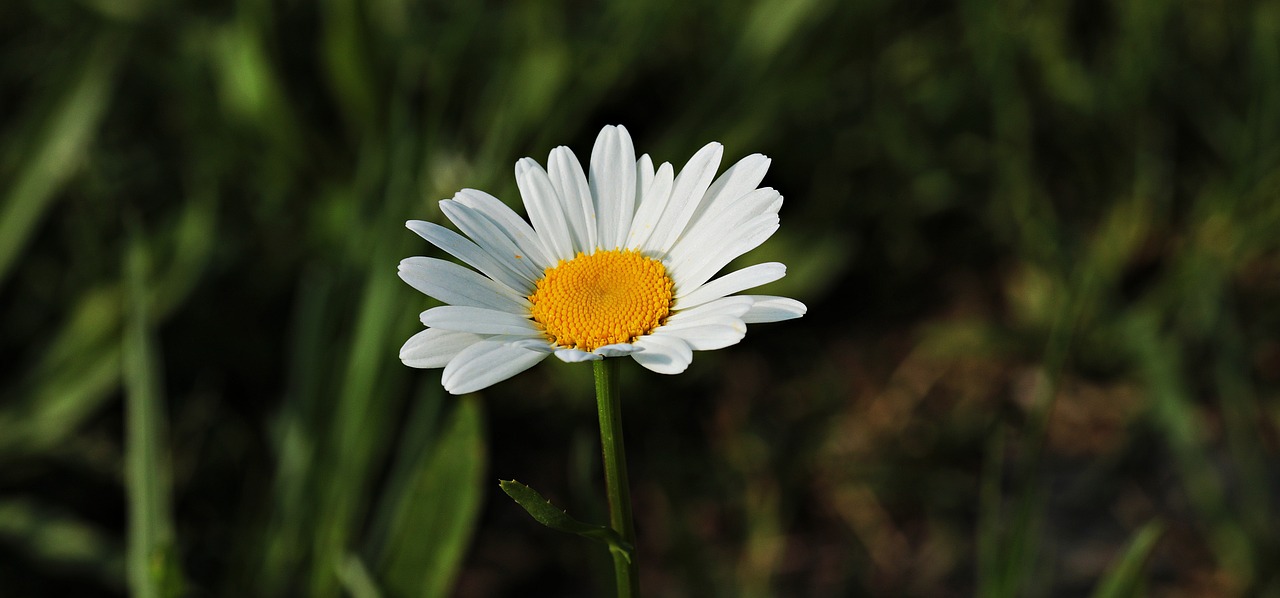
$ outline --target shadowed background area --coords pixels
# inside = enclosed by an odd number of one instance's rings
[[[396,278],[397,261],[412,255],[444,256],[402,226],[408,218],[446,222],[435,203],[464,187],[487,190],[520,209],[512,165],[568,144],[584,161],[602,125],[625,124],[641,151],[679,166],[707,141],[723,142],[727,164],[756,151],[774,159],[765,183],[785,195],[780,232],[734,265],[781,260],[790,274],[760,292],[795,297],[810,306],[805,319],[752,327],[740,345],[697,355],[687,373],[667,378],[624,363],[622,389],[643,588],[652,596],[1280,596],[1280,450],[1280,2],[815,0],[590,2],[10,0],[0,4],[0,580],[5,596],[599,596],[611,587],[608,553],[595,544],[540,527],[498,491],[498,478],[524,481],[582,520],[605,521],[591,367],[553,361],[464,399],[443,394],[438,371],[405,368],[396,354],[432,302]]]

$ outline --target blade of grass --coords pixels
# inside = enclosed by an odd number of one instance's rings
[[[333,333],[329,326],[335,319],[329,308],[334,294],[333,281],[323,270],[311,268],[304,271],[299,281],[290,329],[289,362],[287,389],[280,413],[272,423],[273,454],[277,470],[272,489],[273,507],[265,525],[258,526],[244,543],[258,551],[243,551],[243,571],[253,571],[247,577],[248,589],[256,589],[266,595],[281,595],[291,582],[308,550],[307,540],[313,527],[317,508],[311,494],[318,483],[314,463],[318,461],[327,423],[323,416],[327,409],[325,389],[332,384],[326,340]]]
[[[103,347],[99,353],[85,354],[78,367],[65,367],[29,392],[30,401],[0,413],[0,453],[15,453],[36,454],[49,449],[64,441],[98,407],[111,398],[120,381],[122,366],[120,344]]]
[[[1237,477],[1239,496],[1239,518],[1257,548],[1276,537],[1276,495],[1268,481],[1267,464],[1269,457],[1262,438],[1259,424],[1265,420],[1248,372],[1248,358],[1244,349],[1240,327],[1236,322],[1228,320],[1217,327],[1218,350],[1214,370],[1222,405],[1223,427]]]
[[[1001,554],[1001,530],[1002,490],[1004,471],[1005,430],[1000,426],[988,442],[986,459],[980,483],[979,513],[977,535],[977,595],[986,598],[994,598],[1002,595],[1000,570]]]
[[[354,598],[381,598],[382,595],[364,563],[357,555],[349,555],[336,573],[344,589]]]
[[[389,590],[395,595],[441,597],[449,594],[469,544],[484,494],[482,480],[487,461],[481,405],[476,397],[461,398],[442,428],[440,438],[431,449],[415,456],[418,464],[414,478],[400,497],[381,567]]]
[[[136,238],[128,250],[125,267],[128,283],[126,328],[122,346],[122,356],[126,419],[125,449],[126,483],[129,505],[128,560],[128,577],[133,594],[142,598],[156,598],[181,594],[181,577],[173,552],[173,526],[170,508],[170,476],[166,442],[166,416],[161,396],[161,382],[150,317],[147,278],[149,257],[142,241]]]
[[[120,381],[120,341],[123,300],[121,285],[113,281],[87,290],[80,297],[57,333],[18,386],[17,396],[24,398],[0,411],[0,452],[38,453],[62,442],[111,398]],[[212,249],[215,223],[213,194],[203,189],[200,194],[188,202],[172,230],[172,236],[162,234],[159,242],[168,246],[163,272],[148,283],[148,318],[157,323],[183,301],[195,284]]]
[[[322,50],[326,68],[325,72],[335,95],[342,104],[344,116],[352,120],[348,124],[355,130],[370,130],[378,126],[379,108],[385,103],[376,96],[379,86],[373,82],[372,65],[377,64],[370,60],[363,10],[368,4],[349,0],[336,0],[325,4]]]
[[[342,385],[328,423],[330,452],[326,455],[320,512],[315,535],[316,562],[312,574],[312,590],[330,596],[336,589],[331,579],[335,568],[350,550],[361,523],[359,515],[367,509],[370,496],[366,489],[372,475],[390,446],[390,435],[381,432],[391,428],[400,408],[396,393],[390,392],[393,382],[403,380],[388,368],[402,366],[393,358],[397,325],[406,311],[400,308],[400,280],[386,264],[395,264],[402,243],[396,239],[377,243],[370,255],[370,274],[364,291],[352,341],[348,350]]]
[[[423,381],[422,388],[411,400],[411,407],[394,453],[395,457],[384,488],[373,511],[373,521],[366,536],[366,554],[380,554],[385,548],[394,528],[395,520],[400,514],[405,496],[412,493],[426,461],[437,447],[444,428],[441,421],[447,414],[446,404],[451,406],[457,401],[444,396],[443,387],[433,381]]]
[[[1227,504],[1223,481],[1213,464],[1202,430],[1196,420],[1197,410],[1187,395],[1186,386],[1179,373],[1183,368],[1176,343],[1160,336],[1157,317],[1151,311],[1134,314],[1127,324],[1128,338],[1153,400],[1151,416],[1168,443],[1185,493],[1196,513],[1204,524],[1218,562],[1240,580],[1251,580],[1255,574],[1256,564],[1243,528]]]
[[[1136,533],[1122,557],[1117,561],[1101,581],[1093,594],[1093,598],[1122,598],[1143,596],[1143,567],[1153,547],[1163,532],[1163,524],[1157,520],[1148,523]]]
[[[59,190],[77,169],[110,100],[112,79],[121,54],[121,41],[116,35],[102,34],[87,50],[76,81],[59,101],[34,143],[28,159],[5,194],[0,209],[0,285],[6,279],[9,271]],[[34,110],[43,111],[44,106],[38,103]]]
[[[124,550],[117,540],[97,525],[26,499],[0,500],[0,539],[36,559],[57,566],[88,571],[96,578],[110,587],[123,591],[125,583]]]
[[[1039,540],[1041,531],[1043,500],[1043,484],[1038,476],[1033,479],[1024,480],[1021,490],[1016,498],[1016,510],[1014,519],[1008,531],[1007,544],[1003,547],[1001,567],[1003,596],[1023,596],[1034,595],[1036,588],[1027,587],[1033,580],[1047,586],[1044,578],[1036,575],[1041,565],[1038,559],[1041,548]]]

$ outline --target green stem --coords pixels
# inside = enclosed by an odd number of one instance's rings
[[[610,525],[633,550],[630,556],[618,551],[612,551],[617,587],[618,598],[638,596],[638,581],[635,552],[635,538],[622,428],[617,359],[605,359],[593,362],[598,406],[605,477],[610,515]]]

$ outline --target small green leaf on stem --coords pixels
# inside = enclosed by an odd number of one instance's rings
[[[543,496],[531,488],[514,480],[500,480],[500,488],[529,513],[535,520],[552,529],[593,539],[607,544],[610,550],[620,554],[630,562],[633,547],[624,541],[618,533],[608,527],[586,523],[575,519],[562,510],[554,506]]]

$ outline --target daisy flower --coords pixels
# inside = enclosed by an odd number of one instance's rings
[[[607,126],[598,134],[586,173],[572,151],[562,146],[551,151],[545,169],[533,159],[523,158],[515,166],[516,181],[531,223],[525,221],[498,199],[482,191],[467,188],[439,204],[444,214],[463,234],[430,222],[409,220],[406,227],[470,267],[431,257],[410,257],[399,263],[399,276],[417,290],[446,304],[420,314],[426,328],[409,339],[399,353],[402,362],[416,368],[443,368],[442,384],[453,395],[476,391],[511,377],[552,355],[568,363],[627,356],[654,372],[677,375],[690,365],[693,351],[721,349],[741,341],[747,325],[802,317],[807,307],[791,298],[735,294],[784,277],[784,264],[761,263],[712,279],[729,262],[766,241],[778,228],[782,196],[772,188],[758,188],[770,161],[759,153],[746,157],[716,178],[723,147],[714,141],[697,152],[678,173],[668,162],[655,167],[647,154],[637,160],[630,135],[623,126]]]

